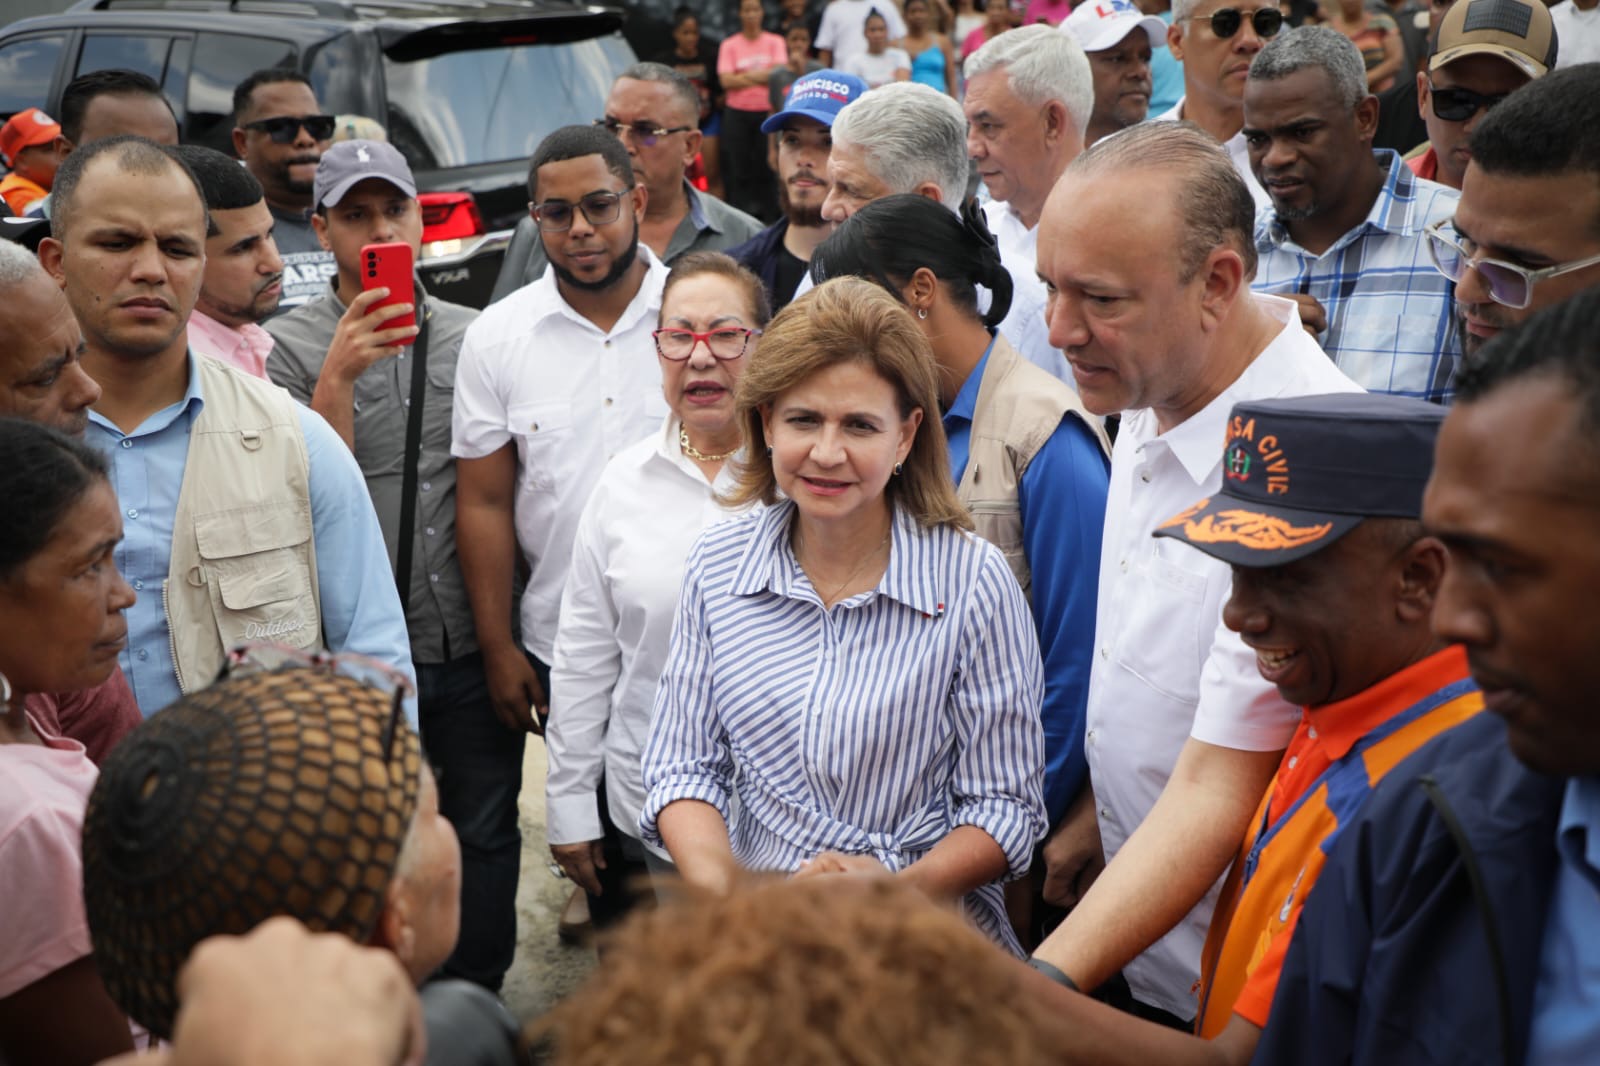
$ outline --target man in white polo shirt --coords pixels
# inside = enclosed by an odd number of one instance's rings
[[[1217,447],[1234,404],[1241,401],[1358,390],[1305,334],[1293,302],[1249,291],[1255,264],[1253,201],[1236,171],[1211,138],[1187,125],[1146,122],[1091,146],[1068,168],[1047,203],[1041,225],[1038,271],[1049,287],[1050,338],[1066,353],[1086,408],[1095,414],[1124,413],[1113,455],[1102,555],[1085,739],[1093,795],[1076,804],[1046,847],[1046,898],[1075,908],[1035,953],[1036,967],[1092,991],[1122,971],[1132,992],[1120,1005],[1144,1017],[1182,1026],[1198,1012],[1192,991],[1217,888],[1300,716],[1257,671],[1255,657],[1219,617],[1232,580],[1228,565],[1152,532],[1174,514],[1217,491],[1225,476]],[[1292,477],[1292,459],[1268,452],[1264,458]]]
[[[457,369],[452,451],[457,462],[457,544],[495,711],[508,725],[539,733],[547,706],[548,676],[562,592],[580,512],[610,455],[657,430],[667,412],[653,340],[667,270],[638,238],[647,192],[637,183],[623,143],[601,127],[568,125],[545,137],[531,159],[529,182],[532,212],[551,270],[488,308],[465,333]],[[520,607],[521,643],[513,637],[511,600],[519,544],[530,574]]]

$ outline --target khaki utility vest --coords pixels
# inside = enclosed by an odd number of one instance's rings
[[[203,403],[191,426],[186,464],[174,519],[168,577],[162,591],[179,686],[187,694],[213,682],[229,649],[243,642],[268,640],[301,648],[318,648],[322,639],[309,486],[309,459],[295,404],[284,390],[205,356],[193,355]]]
[[[1093,432],[1104,453],[1109,454],[1109,442],[1100,419],[1087,412],[1078,396],[1067,385],[1020,357],[1004,337],[996,335],[980,384],[970,429],[968,461],[956,493],[972,514],[977,534],[1000,549],[1031,604],[1031,573],[1024,549],[1019,487],[1026,469],[1066,415],[1076,416]]]

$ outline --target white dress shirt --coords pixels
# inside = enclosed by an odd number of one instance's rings
[[[1147,409],[1125,412],[1113,451],[1100,572],[1094,659],[1090,676],[1085,744],[1104,851],[1109,862],[1155,804],[1188,737],[1242,751],[1272,751],[1285,747],[1301,716],[1258,673],[1253,653],[1219,619],[1231,585],[1230,566],[1177,540],[1153,537],[1154,528],[1221,487],[1224,431],[1233,406],[1242,401],[1362,390],[1340,372],[1304,330],[1294,302],[1255,293],[1252,298],[1283,325],[1277,336],[1236,380],[1201,411],[1164,433],[1158,432],[1154,413]],[[1198,1008],[1191,990],[1218,889],[1216,885],[1182,923],[1123,970],[1137,999],[1186,1019]]]
[[[1270,208],[1272,204],[1270,197],[1264,188],[1255,177],[1251,168],[1246,141],[1241,129],[1221,145],[1232,161],[1236,170],[1244,180],[1255,202],[1258,212],[1263,208]],[[1157,117],[1156,121],[1182,121],[1185,117],[1183,113],[1186,96],[1170,110]]]
[[[469,327],[461,347],[456,380],[452,454],[465,460],[483,457],[514,441],[519,459],[514,516],[518,541],[531,570],[521,605],[522,639],[528,650],[548,664],[552,658],[561,597],[579,516],[606,463],[625,447],[657,431],[668,413],[653,341],[667,270],[642,242],[637,253],[649,270],[636,295],[608,333],[574,311],[560,295],[553,270],[491,306]]]
[[[579,520],[561,611],[552,666],[551,716],[547,730],[547,838],[551,844],[569,844],[600,839],[602,831],[596,796],[603,768],[610,819],[619,831],[637,839],[644,796],[640,757],[648,735],[658,680],[667,657],[686,560],[701,531],[730,515],[715,498],[733,487],[732,463],[725,463],[713,484],[682,451],[678,442],[679,420],[674,416],[654,435],[623,450],[606,467]]]
[[[1006,202],[990,200],[981,206],[988,226],[996,237],[1003,263],[1013,280],[1013,299],[1011,309],[998,328],[1024,358],[1060,379],[1076,392],[1077,386],[1062,352],[1050,344],[1048,323],[1045,317],[1046,292],[1037,272],[1038,225],[1028,228]]]

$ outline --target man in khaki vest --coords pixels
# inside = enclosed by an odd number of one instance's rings
[[[189,351],[186,326],[203,276],[207,210],[188,166],[160,146],[138,137],[114,137],[77,150],[63,164],[53,191],[52,236],[41,243],[40,262],[62,287],[84,334],[83,365],[103,390],[90,415],[87,440],[108,452],[126,535],[114,561],[140,597],[128,612],[129,642],[120,662],[146,717],[214,679],[227,649],[244,641],[269,640],[299,648],[360,652],[411,673],[408,639],[381,533],[357,465],[335,433],[319,416],[295,404],[282,390]]]

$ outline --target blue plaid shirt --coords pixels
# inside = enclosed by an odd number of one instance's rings
[[[1454,286],[1433,267],[1423,230],[1429,223],[1454,215],[1459,192],[1415,176],[1394,151],[1383,149],[1374,153],[1388,175],[1368,217],[1317,257],[1296,245],[1270,205],[1258,212],[1255,237],[1260,262],[1252,287],[1261,292],[1311,295],[1325,307],[1329,326],[1318,341],[1342,371],[1368,390],[1449,403],[1462,350],[1459,324],[1453,308]]]

